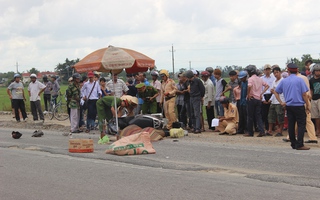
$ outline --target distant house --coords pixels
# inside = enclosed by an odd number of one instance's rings
[[[55,76],[58,74],[56,72],[52,72],[46,71],[48,72],[41,72],[37,74],[37,78],[40,79],[44,78],[43,77],[43,76],[47,76],[49,79],[49,77],[54,75]]]
[[[50,78],[50,76],[57,75],[57,73],[56,72],[52,72],[46,71],[48,72],[39,72],[37,75],[38,80],[42,79],[44,76],[48,76],[46,77]],[[30,81],[30,75],[32,74],[28,73],[22,73],[22,79],[23,83],[31,82]]]
[[[25,83],[30,82],[30,73],[22,73],[22,82]]]

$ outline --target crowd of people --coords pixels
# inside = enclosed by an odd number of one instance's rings
[[[112,79],[108,81],[97,72],[88,72],[85,77],[75,72],[69,79],[69,84],[66,94],[71,126],[70,133],[77,133],[82,132],[81,127],[85,126],[85,132],[89,134],[95,125],[96,116],[98,117],[99,129],[101,133],[99,143],[103,143],[107,140],[105,136],[107,123],[116,117],[129,118],[139,114],[147,114],[162,113],[168,122],[166,129],[172,129],[175,122],[180,122],[181,126],[195,134],[199,134],[207,129],[208,131],[219,132],[219,135],[231,135],[242,134],[246,137],[253,137],[255,132],[259,132],[256,137],[272,136],[279,137],[283,136],[283,130],[288,129],[288,138],[282,138],[287,142],[291,142],[292,149],[305,150],[309,149],[303,143],[317,143],[317,136],[320,137],[320,65],[309,60],[305,63],[306,70],[305,74],[299,73],[297,65],[290,63],[283,70],[277,65],[266,64],[262,70],[258,70],[255,65],[249,65],[242,71],[230,71],[228,83],[222,76],[221,70],[208,67],[203,71],[189,70],[178,74],[178,81],[171,79],[167,70],[151,71],[152,80],[147,80],[146,73],[127,74],[125,81],[118,78],[118,74],[112,74]],[[38,120],[38,113],[40,120],[44,120],[40,102],[40,95],[44,93],[45,110],[49,109],[47,103],[58,94],[59,86],[53,76],[51,82],[44,78],[42,84],[37,79],[33,73],[28,87],[31,109],[34,120]],[[13,81],[9,86],[7,91],[15,111],[16,120],[20,121],[20,114],[25,121],[27,117],[25,110],[23,86],[20,80],[20,75],[16,74]],[[309,137],[308,141],[302,141],[306,129]],[[86,124],[83,119],[83,109],[87,112]],[[218,124],[214,124],[213,119],[218,120]],[[208,120],[205,128],[204,119]]]
[[[28,93],[30,101],[30,107],[32,115],[34,121],[38,121],[40,119],[44,123],[44,114],[48,112],[48,104],[50,104],[51,96],[55,100],[58,95],[60,88],[58,81],[56,76],[51,76],[51,81],[48,81],[48,77],[46,76],[43,77],[43,83],[37,80],[37,74],[30,74],[30,82],[28,86]],[[13,109],[15,114],[14,118],[15,118],[17,122],[20,122],[22,117],[24,122],[28,119],[26,112],[25,103],[26,98],[24,92],[24,86],[21,80],[21,74],[15,74],[10,84],[7,89],[7,93],[11,101],[11,105]],[[41,106],[40,97],[43,92],[43,96],[45,107],[44,113]]]

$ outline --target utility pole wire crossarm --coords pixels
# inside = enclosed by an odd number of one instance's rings
[[[172,61],[173,75],[173,79],[175,74],[174,69],[174,53],[175,51],[173,47],[173,43],[172,45],[172,50],[169,52],[172,52]]]

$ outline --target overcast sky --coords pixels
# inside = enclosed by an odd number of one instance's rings
[[[158,69],[166,68],[172,71],[172,61],[171,46],[174,45],[175,71],[181,68],[189,68],[191,60],[191,68],[202,70],[209,66],[218,66],[235,65],[246,66],[251,63],[260,67],[266,64],[278,64],[283,68],[287,58],[296,57],[300,58],[302,54],[311,54],[315,59],[320,57],[320,5],[318,0],[266,0],[262,1],[244,0],[124,0],[116,1],[110,0],[0,0],[0,72],[15,71],[16,62],[19,62],[19,72],[26,71],[33,67],[41,71],[46,70],[53,71],[58,63],[63,63],[66,58],[73,59],[82,58],[93,51],[110,45],[132,49],[139,51],[154,59]]]

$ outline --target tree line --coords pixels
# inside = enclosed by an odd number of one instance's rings
[[[76,63],[80,61],[80,59],[79,58],[71,60],[70,61],[67,57],[63,63],[59,63],[55,66],[53,70],[58,74],[62,82],[62,83],[66,83],[69,77],[74,73],[74,69],[73,67]],[[315,63],[320,63],[320,59],[312,58],[313,57],[309,54],[304,54],[299,58],[289,58],[287,59],[287,63],[294,63],[299,67],[300,71],[305,71],[305,64],[304,64],[307,60],[311,60]],[[224,77],[228,77],[229,72],[233,70],[241,71],[245,69],[246,66],[242,66],[234,65],[228,66],[228,65],[223,67],[221,66],[216,66],[212,68],[216,69],[214,68],[219,68],[222,72],[222,76]],[[10,72],[0,73],[0,83],[4,83],[3,79],[8,79],[7,84],[10,82],[13,77],[15,73],[14,71],[8,71]],[[40,71],[39,70],[33,67],[26,71],[30,73],[34,73],[36,74]],[[186,71],[187,71],[187,68],[180,68],[177,73],[173,76],[177,78],[176,74]],[[119,74],[119,78],[120,77],[126,78],[125,77],[126,74],[124,70],[123,72]],[[102,73],[103,77],[107,76],[107,73]],[[257,68],[263,70],[263,66],[259,67],[258,65]],[[170,74],[173,77],[172,71]]]

